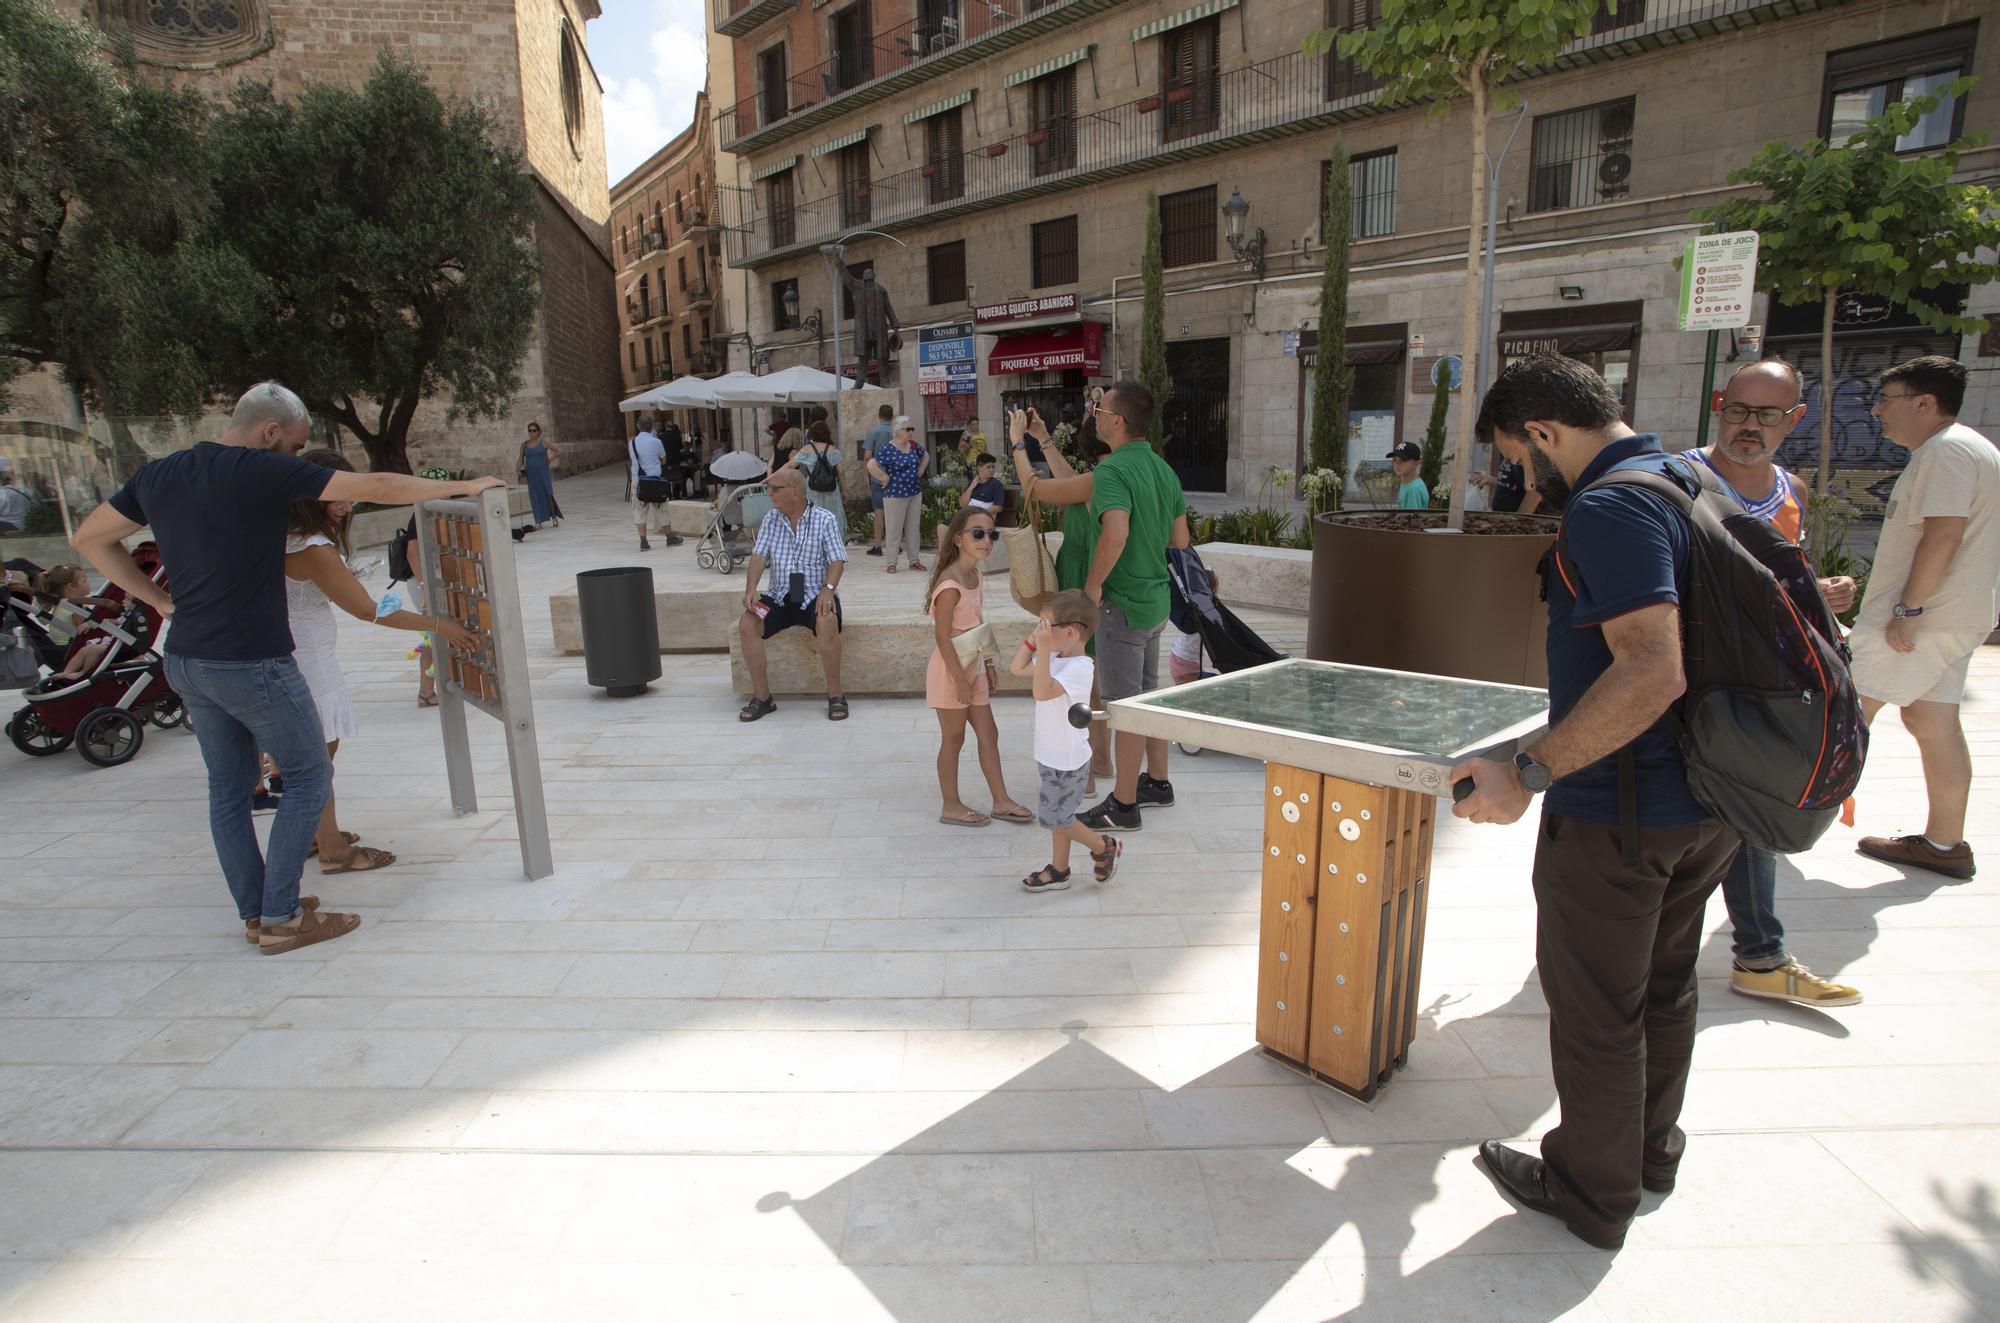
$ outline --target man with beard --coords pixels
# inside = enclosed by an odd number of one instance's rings
[[[1748,512],[1771,523],[1792,542],[1801,543],[1807,495],[1804,485],[1773,461],[1779,446],[1806,413],[1801,381],[1795,368],[1780,359],[1751,363],[1735,372],[1723,394],[1717,443],[1687,453],[1713,471],[1736,496]],[[1745,843],[1721,886],[1733,930],[1732,989],[1740,994],[1821,1008],[1856,1004],[1863,1000],[1858,990],[1816,976],[1788,953],[1775,908],[1777,855]],[[1820,589],[1836,614],[1853,605],[1857,590],[1854,578],[1820,578]]]
[[[1630,485],[1591,486],[1617,468],[1670,472],[1658,438],[1626,427],[1617,395],[1587,366],[1556,355],[1536,355],[1507,366],[1482,407],[1496,437],[1527,449],[1538,475],[1551,466],[1572,490],[1565,513],[1565,552],[1547,581],[1550,730],[1510,763],[1472,758],[1452,769],[1451,781],[1471,777],[1475,788],[1452,811],[1476,823],[1513,823],[1547,790],[1533,867],[1539,975],[1550,1010],[1550,1045],[1561,1123],[1543,1137],[1539,1159],[1490,1140],[1479,1146],[1483,1164],[1501,1190],[1525,1207],[1557,1217],[1584,1242],[1606,1250],[1621,1246],[1644,1190],[1671,1191],[1686,1139],[1676,1122],[1684,1100],[1695,1032],[1696,965],[1706,904],[1741,844],[1694,799],[1667,711],[1685,688],[1679,605],[1688,586],[1693,534],[1687,519],[1662,497]]]

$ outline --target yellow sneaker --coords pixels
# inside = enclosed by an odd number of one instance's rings
[[[1785,965],[1764,972],[1733,968],[1731,974],[1731,989],[1742,995],[1785,1001],[1802,1006],[1822,1008],[1852,1005],[1862,1002],[1862,995],[1857,989],[1818,977],[1796,960],[1789,960]]]

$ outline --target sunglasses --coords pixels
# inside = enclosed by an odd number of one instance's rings
[[[976,542],[982,542],[990,540],[998,542],[1000,535],[999,529],[979,527],[973,527],[963,530],[964,535]]]

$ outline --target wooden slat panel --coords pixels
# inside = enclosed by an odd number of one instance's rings
[[[1258,1043],[1293,1062],[1306,1062],[1307,1054],[1314,942],[1313,901],[1319,854],[1321,774],[1273,763],[1267,766],[1256,1032]]]
[[[1418,791],[1391,791],[1404,802],[1404,818],[1408,828],[1398,869],[1398,878],[1407,878],[1411,896],[1411,914],[1401,982],[1406,992],[1391,1065],[1406,1065],[1409,1048],[1414,1038],[1420,991],[1434,833],[1438,799]]]
[[[1310,1040],[1306,1060],[1309,1067],[1364,1098],[1372,1094],[1376,1083],[1379,1040],[1388,998],[1378,984],[1392,968],[1385,925],[1393,916],[1393,888],[1385,869],[1389,831],[1383,815],[1390,791],[1326,776],[1320,828],[1321,841]]]

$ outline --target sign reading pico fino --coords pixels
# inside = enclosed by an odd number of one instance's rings
[[[1685,331],[1709,331],[1746,327],[1752,318],[1759,239],[1754,230],[1693,237],[1687,244],[1682,261],[1682,283],[1678,314],[1678,328]]]

